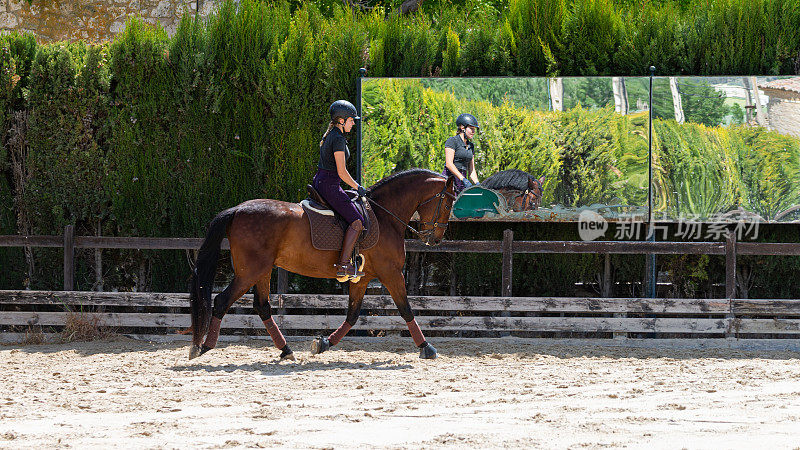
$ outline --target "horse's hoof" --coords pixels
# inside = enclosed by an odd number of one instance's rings
[[[418,356],[422,359],[436,359],[438,355],[437,351],[432,345],[428,343],[428,344],[421,348],[420,351],[420,356]]]
[[[318,337],[312,341],[311,346],[311,355],[322,353],[330,348],[330,343],[328,338],[322,337]]]
[[[201,348],[198,346],[193,344],[190,349],[189,356],[190,360],[195,358],[201,355]]]
[[[296,359],[292,351],[287,344],[283,349],[280,356],[280,360],[282,360],[295,361]]]

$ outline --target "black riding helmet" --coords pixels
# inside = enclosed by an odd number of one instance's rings
[[[345,119],[345,120],[349,117],[353,117],[354,121],[360,119],[357,110],[353,104],[346,100],[337,100],[330,105],[329,110],[330,115],[332,122],[339,118]]]
[[[480,128],[478,121],[473,115],[466,113],[462,113],[464,114],[459,115],[456,121],[457,127],[464,126],[472,126],[479,130]]]

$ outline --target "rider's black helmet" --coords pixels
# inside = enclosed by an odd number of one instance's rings
[[[463,126],[472,126],[480,130],[480,127],[478,121],[472,114],[465,113],[458,116],[456,123],[458,127]]]
[[[349,117],[353,117],[354,121],[360,119],[360,118],[354,105],[346,100],[338,100],[330,105],[329,110],[330,115],[332,122],[339,118],[346,119]]]

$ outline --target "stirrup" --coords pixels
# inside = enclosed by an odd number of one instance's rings
[[[337,270],[336,280],[340,282],[345,282],[350,281],[356,284],[364,275],[363,270],[365,263],[365,258],[362,253],[355,256],[356,265],[350,262],[345,266],[340,265],[337,263],[333,265]],[[345,274],[341,276],[339,270],[344,267],[345,269]]]
[[[346,265],[335,264],[337,271],[337,278],[342,277],[352,278],[364,276],[364,273],[358,270],[358,267],[353,264],[349,262]]]

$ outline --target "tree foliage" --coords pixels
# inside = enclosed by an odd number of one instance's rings
[[[0,157],[0,232],[59,234],[66,224],[75,225],[79,233],[127,236],[201,236],[209,219],[219,210],[257,196],[298,201],[315,168],[318,140],[326,125],[326,106],[337,97],[354,100],[359,67],[366,67],[370,76],[405,77],[515,75],[645,75],[648,65],[657,65],[660,74],[792,74],[800,72],[800,9],[793,0],[722,0],[707,8],[689,8],[687,2],[600,0],[425,1],[417,14],[398,16],[399,1],[366,2],[372,9],[357,12],[341,2],[244,1],[226,3],[207,20],[184,17],[174,37],[135,18],[111,43],[100,45],[77,43],[37,44],[33,35],[12,33],[0,36],[0,113],[3,141]],[[508,80],[448,90],[431,79],[421,82],[430,89],[406,89],[399,85],[364,94],[365,101],[385,126],[364,137],[386,154],[365,166],[367,176],[412,166],[442,167],[441,141],[453,132],[452,117],[464,108],[476,111],[485,123],[479,146],[481,176],[503,168],[521,168],[546,177],[545,192],[568,203],[620,201],[640,202],[643,190],[643,121],[636,114],[620,119],[611,111],[608,94],[594,78],[566,86],[568,112],[549,113],[542,79],[516,91]],[[676,148],[691,147],[699,159],[724,140],[734,149],[714,170],[734,160],[744,163],[728,194],[697,205],[748,204],[767,217],[781,210],[795,191],[785,179],[797,179],[795,159],[785,157],[775,149],[797,147],[771,133],[742,129],[722,135],[697,125],[695,131],[670,133],[671,104],[665,96],[659,133]],[[121,252],[107,270],[118,288],[184,289],[185,255],[174,253]],[[59,284],[38,254],[32,287],[53,288]],[[78,288],[91,287],[92,255],[78,254]],[[685,102],[687,121],[709,125],[717,119],[692,112],[714,109]],[[661,170],[692,181],[693,176],[664,155]],[[0,257],[14,267],[25,267],[20,251],[1,249]],[[642,81],[630,81],[629,97],[640,100],[646,91]],[[0,281],[18,287],[21,272],[4,272]],[[570,191],[567,180],[594,177],[593,183]],[[779,171],[761,171],[755,163],[773,160]]]

